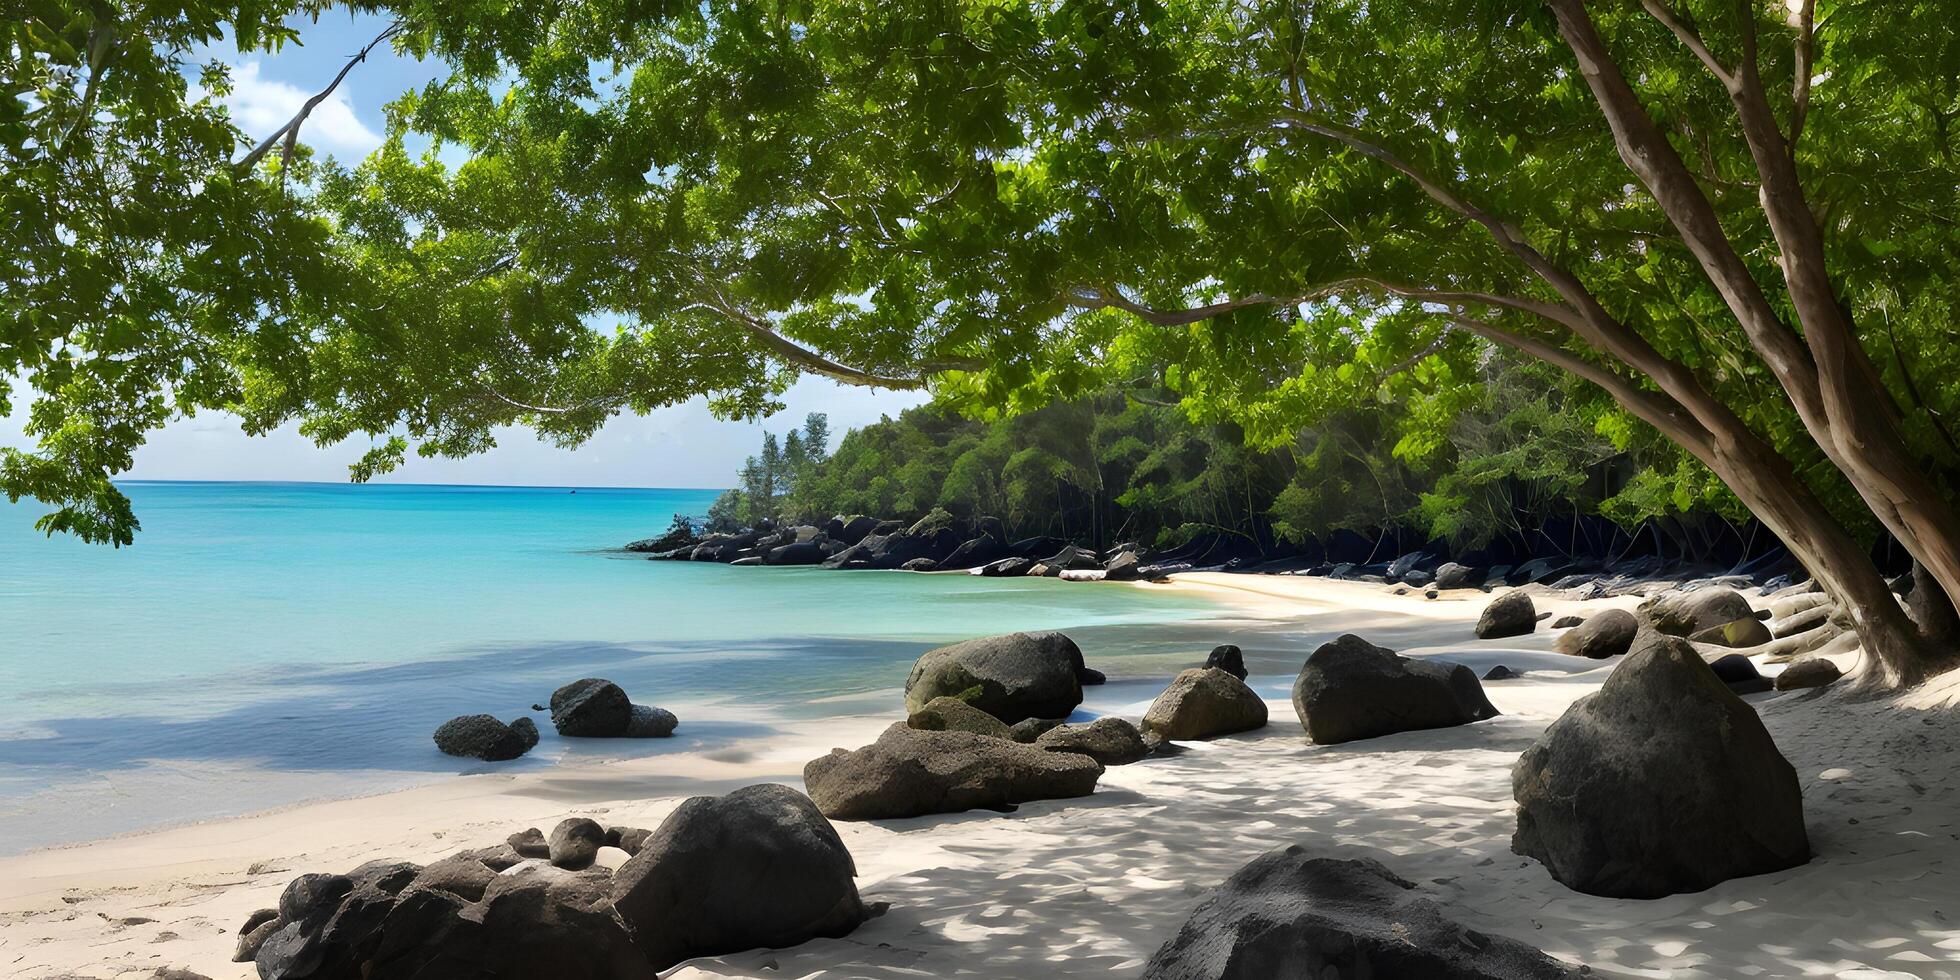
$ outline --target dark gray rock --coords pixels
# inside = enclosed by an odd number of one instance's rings
[[[606,832],[602,826],[589,818],[573,817],[561,821],[548,836],[548,858],[553,866],[577,872],[593,865],[600,847],[605,846]]]
[[[1749,658],[1741,654],[1728,654],[1708,662],[1712,672],[1735,694],[1752,694],[1772,689],[1772,682],[1763,677]]]
[[[964,541],[938,565],[943,569],[966,569],[984,566],[1008,557],[1005,546],[995,537],[984,535]]]
[[[1842,672],[1833,661],[1819,657],[1814,657],[1793,662],[1774,678],[1774,688],[1779,691],[1797,690],[1824,686],[1834,682],[1842,676]]]
[[[1569,615],[1559,617],[1550,623],[1550,627],[1554,629],[1569,629],[1583,624],[1584,618],[1577,615]]]
[[[916,572],[927,572],[938,571],[939,563],[930,557],[920,557],[905,561],[898,567],[902,570]]]
[[[631,721],[632,705],[626,693],[617,685],[604,679],[588,678],[576,681],[555,691],[549,702],[552,722],[560,735],[568,737],[618,737],[625,732]]]
[[[520,718],[508,725],[488,713],[455,717],[441,726],[434,733],[435,744],[445,754],[488,761],[506,761],[520,757],[537,744],[540,736],[534,722],[527,718]]]
[[[845,516],[839,514],[826,524],[826,534],[846,546],[856,545],[877,526],[878,520],[864,515]]]
[[[1200,903],[1176,934],[1153,955],[1142,973],[1147,980],[1268,980],[1282,977],[1321,980],[1562,980],[1576,974],[1542,952],[1512,939],[1475,932],[1454,921],[1443,908],[1376,861],[1310,857],[1296,845],[1266,853],[1236,872]]]
[[[839,749],[806,765],[804,776],[811,797],[824,814],[833,819],[866,820],[908,817],[980,808],[1003,809],[1031,800],[1085,796],[1091,793],[1104,768],[1088,756],[1057,752],[965,732],[931,732],[914,730],[901,723],[889,727],[875,743],[853,751]]]
[[[1029,718],[1017,723],[1009,727],[1009,737],[1016,742],[1030,744],[1036,742],[1041,735],[1065,723],[1067,719],[1039,719]]]
[[[1447,562],[1437,567],[1433,584],[1438,589],[1479,588],[1482,583],[1482,572],[1478,569],[1454,562]]]
[[[494,856],[487,860],[477,852],[465,851],[436,861],[423,868],[409,885],[408,889],[432,889],[445,892],[472,903],[480,901],[488,888],[503,868],[492,868],[501,862]]]
[[[1453,726],[1491,718],[1499,714],[1483,693],[1475,672],[1462,664],[1402,657],[1353,634],[1345,634],[1317,648],[1307,659],[1293,685],[1292,700],[1297,715],[1311,740],[1318,744],[1333,744],[1409,731]]]
[[[1105,717],[1086,724],[1066,724],[1051,729],[1037,738],[1034,743],[1039,748],[1053,752],[1066,752],[1084,755],[1105,766],[1125,765],[1139,761],[1151,753],[1136,726],[1123,718]]]
[[[1080,671],[1084,669],[1080,650],[1066,635],[1054,632],[1008,634],[974,639],[927,651],[915,664],[905,685],[907,711],[915,711],[937,696],[958,696],[1009,724],[1028,718],[1064,717],[1082,702]]]
[[[1104,685],[1107,681],[1107,676],[1101,671],[1096,669],[1084,667],[1077,672],[1079,682],[1083,687]]]
[[[685,959],[752,949],[790,947],[816,938],[846,936],[867,917],[855,883],[855,861],[833,828],[808,797],[785,786],[761,783],[721,796],[688,799],[655,830],[639,853],[617,871],[611,887],[611,904],[652,967],[663,970]]]
[[[506,843],[518,855],[523,858],[549,858],[549,845],[543,833],[536,828],[528,828],[525,830],[514,833],[507,838]]]
[[[261,945],[281,925],[278,908],[268,908],[255,911],[238,929],[238,938],[232,962],[242,963],[254,961]]]
[[[626,730],[622,733],[623,737],[638,738],[658,738],[671,736],[678,726],[678,719],[672,712],[653,706],[633,704]]]
[[[1733,694],[1686,641],[1666,636],[1635,651],[1616,667],[1599,692],[1578,699],[1520,758],[1512,772],[1519,821],[1511,849],[1542,862],[1555,879],[1580,892],[1617,898],[1651,898],[1700,891],[1731,878],[1766,873],[1802,864],[1810,858],[1798,780],[1752,708]]]
[[[1514,591],[1500,596],[1485,607],[1475,628],[1475,636],[1486,639],[1502,638],[1529,634],[1535,630],[1537,614],[1530,596],[1522,592]]]
[[[1753,611],[1746,598],[1732,588],[1708,587],[1686,592],[1668,592],[1647,600],[1637,607],[1641,617],[1653,630],[1669,635],[1685,637],[1740,619],[1752,616]]]
[[[1220,668],[1193,668],[1181,672],[1152,704],[1144,716],[1141,728],[1170,740],[1205,739],[1264,727],[1268,720],[1268,710],[1263,700],[1239,678]]]
[[[614,827],[607,830],[607,845],[619,848],[629,855],[637,855],[650,837],[651,831],[642,828]]]
[[[1026,575],[1035,564],[1034,560],[1023,557],[1008,557],[993,562],[981,567],[981,574],[986,577],[1018,577]]]
[[[775,566],[802,566],[819,564],[830,556],[831,552],[822,541],[812,539],[786,544],[772,548],[763,555],[763,564]]]
[[[1242,680],[1247,678],[1248,672],[1245,666],[1241,649],[1237,645],[1226,644],[1215,647],[1209,654],[1204,666],[1223,670]]]
[[[1055,553],[1040,559],[1040,564],[1055,571],[1055,575],[1067,570],[1099,570],[1104,566],[1096,552],[1073,545],[1066,545]]]
[[[1521,677],[1521,673],[1505,665],[1492,666],[1482,677],[1482,681],[1498,681],[1514,679]]]
[[[1595,613],[1577,626],[1557,637],[1554,642],[1554,648],[1565,654],[1595,659],[1605,659],[1627,653],[1640,629],[1639,619],[1632,613],[1622,609],[1606,609]]]
[[[1123,551],[1103,565],[1106,581],[1134,581],[1140,577],[1139,570],[1142,563],[1135,552]]]
[[[909,714],[906,724],[911,728],[928,731],[962,731],[995,738],[1011,739],[1010,727],[993,716],[956,697],[942,696],[936,698]]]

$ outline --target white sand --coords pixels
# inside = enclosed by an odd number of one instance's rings
[[[1596,689],[1608,669],[1548,653],[1551,634],[1478,642],[1469,630],[1486,597],[1472,593],[1431,602],[1369,586],[1307,578],[1187,575],[1171,588],[1206,589],[1241,608],[1243,618],[1220,623],[1218,641],[1242,644],[1274,720],[1264,731],[1193,746],[1185,755],[1111,769],[1091,798],[1024,805],[1016,814],[975,813],[838,827],[857,859],[865,898],[893,908],[844,939],[693,961],[674,976],[877,977],[1025,977],[1134,975],[1209,887],[1264,850],[1293,842],[1326,854],[1373,854],[1478,928],[1515,937],[1610,977],[1960,977],[1960,732],[1954,722],[1960,677],[1899,698],[1861,700],[1830,692],[1753,698],[1802,779],[1815,860],[1800,868],[1650,902],[1581,896],[1553,882],[1540,865],[1508,852],[1513,816],[1508,770],[1518,753],[1576,697]],[[0,859],[0,977],[143,977],[160,966],[187,967],[220,979],[254,977],[251,966],[229,963],[237,925],[303,870],[345,870],[375,857],[426,860],[576,814],[652,828],[682,797],[769,779],[798,785],[801,763],[833,746],[868,742],[889,717],[790,725],[788,735],[713,752],[507,776],[465,776],[423,788]],[[1505,716],[1481,724],[1323,748],[1306,743],[1286,697],[1293,670],[1311,647],[1341,631],[1357,631],[1413,655],[1444,654],[1482,670],[1500,661],[1535,673],[1486,688]],[[1105,688],[1097,705],[1137,717],[1162,679]],[[1552,601],[1539,604],[1561,615],[1582,604]]]

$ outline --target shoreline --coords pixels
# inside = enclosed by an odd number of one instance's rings
[[[1574,699],[1596,688],[1613,665],[1552,654],[1548,629],[1508,640],[1476,641],[1468,629],[1491,594],[1397,595],[1377,585],[1302,577],[1199,573],[1165,587],[1215,595],[1218,642],[1241,642],[1272,721],[1261,732],[1190,744],[1185,754],[1110,769],[1092,797],[1023,805],[1015,814],[976,812],[836,826],[856,859],[866,901],[891,901],[893,910],[845,939],[689,961],[671,976],[1133,975],[1209,887],[1266,849],[1290,842],[1344,856],[1367,853],[1450,904],[1468,926],[1522,940],[1606,976],[1704,977],[1837,975],[1960,977],[1960,969],[1939,966],[1960,947],[1960,928],[1928,915],[1960,916],[1960,792],[1954,792],[1960,747],[1923,697],[1906,710],[1842,697],[1810,707],[1793,695],[1753,699],[1800,773],[1819,857],[1803,867],[1651,902],[1616,902],[1563,890],[1535,863],[1510,854],[1509,762]],[[251,965],[229,963],[236,927],[298,874],[389,858],[422,862],[574,814],[650,829],[685,797],[767,780],[801,787],[801,765],[836,746],[859,746],[903,714],[895,703],[887,713],[782,723],[780,732],[694,752],[566,765],[517,774],[477,773],[404,790],[290,807],[0,858],[0,965],[12,976],[142,977],[160,967],[185,967],[221,980],[254,976]],[[1483,723],[1329,747],[1306,744],[1285,693],[1307,649],[1350,629],[1414,656],[1441,654],[1477,669],[1502,661],[1532,672],[1485,687],[1504,715]],[[1118,678],[1090,695],[1096,708],[1135,717],[1164,678]],[[1887,739],[1923,734],[1936,744],[1882,772]],[[1541,610],[1595,609],[1638,602],[1626,596],[1604,600],[1541,599]]]

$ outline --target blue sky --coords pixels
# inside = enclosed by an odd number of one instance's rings
[[[827,413],[836,434],[925,401],[922,393],[866,391],[807,377],[787,393],[788,411],[759,425],[714,420],[701,399],[644,416],[621,416],[581,449],[566,451],[541,442],[521,429],[500,433],[496,450],[465,460],[414,459],[387,479],[393,482],[605,486],[720,487],[730,485],[743,459],[757,450],[763,428],[784,432],[813,410]],[[149,439],[128,479],[283,480],[339,481],[347,478],[347,466],[368,448],[364,440],[321,449],[288,428],[260,438],[246,437],[229,416],[209,415],[174,422]],[[384,19],[336,11],[315,22],[298,21],[302,43],[271,54],[240,55],[231,49],[213,49],[207,56],[232,64],[235,90],[227,102],[236,123],[254,140],[276,130],[386,25]],[[363,156],[381,141],[384,105],[403,92],[440,76],[442,65],[398,57],[384,45],[348,75],[332,97],[312,113],[301,137],[319,151],[345,160]],[[0,444],[27,448],[33,443],[20,432],[25,398],[17,397],[18,415],[0,420]]]

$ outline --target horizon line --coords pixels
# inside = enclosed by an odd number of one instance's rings
[[[111,480],[117,486],[145,484],[214,485],[273,485],[359,488],[384,487],[495,489],[635,490],[656,490],[722,492],[733,488],[697,486],[653,486],[606,484],[508,484],[420,482],[379,480],[366,482],[342,481],[258,479],[182,479],[127,478]]]

